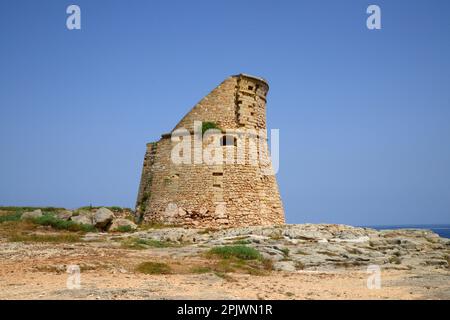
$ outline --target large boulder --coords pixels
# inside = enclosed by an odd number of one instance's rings
[[[112,221],[114,217],[114,215],[112,211],[106,208],[99,208],[95,213],[93,217],[93,224],[98,228],[105,229]]]
[[[22,214],[21,218],[22,220],[26,220],[38,218],[42,216],[42,212],[41,209],[38,209],[31,212],[26,212]]]
[[[71,218],[73,214],[72,211],[68,210],[63,210],[58,212],[57,212],[56,216],[58,219],[65,220],[70,220],[70,218]]]
[[[92,225],[93,225],[92,218],[87,215],[80,214],[80,215],[73,216],[69,219],[72,221],[79,224]]]
[[[85,210],[81,209],[74,212],[73,212],[71,217],[70,220],[76,222],[74,223],[82,224],[93,225],[93,213],[87,210]]]
[[[114,219],[109,229],[109,231],[117,231],[121,229],[122,228],[128,228],[131,230],[135,230],[137,229],[137,225],[131,221],[127,219],[124,219],[120,218],[118,219]]]

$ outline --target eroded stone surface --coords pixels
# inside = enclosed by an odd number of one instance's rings
[[[297,270],[328,270],[333,269],[366,266],[374,264],[393,269],[438,268],[447,268],[450,255],[450,239],[441,238],[430,230],[387,230],[379,231],[367,228],[361,228],[343,225],[315,224],[299,224],[295,225],[244,227],[209,232],[202,229],[180,228],[168,228],[135,232],[117,236],[125,238],[150,239],[160,241],[167,241],[184,244],[184,250],[191,248],[193,253],[197,254],[199,247],[206,249],[214,246],[242,244],[254,247],[262,253],[263,257],[278,262],[290,262],[287,264],[278,264],[281,270],[288,269],[287,265],[295,265]],[[110,237],[107,233],[101,237]]]

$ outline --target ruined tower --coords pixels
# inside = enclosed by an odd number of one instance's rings
[[[147,144],[136,207],[136,211],[141,220],[203,228],[215,228],[242,226],[284,224],[284,213],[275,176],[269,159],[258,161],[267,151],[267,143],[260,143],[255,147],[256,142],[266,142],[266,97],[269,89],[268,84],[264,79],[240,73],[225,80],[191,109],[170,133],[163,134],[159,141]],[[223,161],[207,162],[208,155],[219,156]],[[178,161],[179,156],[184,160]]]

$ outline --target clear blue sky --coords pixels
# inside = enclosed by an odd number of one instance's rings
[[[265,77],[271,84],[268,100],[268,126],[280,129],[281,161],[278,178],[288,223],[314,222],[370,224],[450,223],[450,1],[398,1],[319,1],[211,0],[169,1],[1,0],[0,5],[0,205],[46,205],[72,207],[92,204],[134,206],[146,143],[169,131],[192,106],[227,76],[243,72]],[[66,7],[74,2],[82,9],[82,31],[66,30]],[[366,28],[366,7],[377,3],[382,9],[382,30],[371,31]]]

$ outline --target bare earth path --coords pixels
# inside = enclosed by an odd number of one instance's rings
[[[64,244],[52,244],[9,242],[3,239],[0,243],[0,299],[450,299],[449,269],[428,269],[410,270],[382,269],[381,276],[382,284],[381,289],[368,289],[366,283],[368,275],[364,266],[323,271],[299,270],[293,272],[273,271],[266,275],[252,275],[240,273],[232,273],[224,277],[211,273],[196,274],[183,272],[183,266],[201,264],[203,258],[193,255],[193,251],[201,249],[188,247],[172,248],[153,248],[142,250],[122,249],[114,243],[93,242]],[[179,274],[168,274],[148,275],[136,272],[135,268],[141,261],[164,261],[181,270]],[[66,267],[71,264],[75,264],[81,267],[81,288],[69,290],[66,285],[67,278]]]

